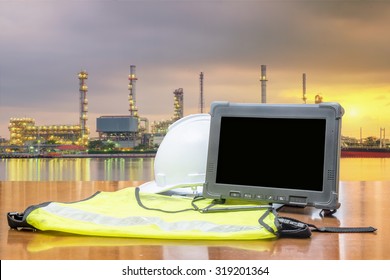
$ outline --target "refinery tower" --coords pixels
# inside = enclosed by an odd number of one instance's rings
[[[88,79],[88,73],[84,70],[78,74],[79,81],[80,103],[80,123],[79,123],[81,131],[80,140],[81,144],[85,146],[86,145],[88,144],[89,134],[89,130],[87,126],[87,122],[88,118],[87,114],[88,112],[88,101],[87,96],[88,88],[86,84],[86,80]]]

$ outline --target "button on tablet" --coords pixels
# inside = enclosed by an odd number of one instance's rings
[[[233,197],[241,197],[241,196],[240,192],[230,192],[230,196]]]
[[[244,198],[248,199],[252,198],[252,194],[250,194],[246,193],[245,195],[244,193]]]

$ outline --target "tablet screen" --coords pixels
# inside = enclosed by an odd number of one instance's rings
[[[221,122],[218,153],[218,161],[216,173],[216,183],[238,185],[318,191],[323,191],[323,178],[325,147],[326,119],[284,118],[231,117],[222,117]]]

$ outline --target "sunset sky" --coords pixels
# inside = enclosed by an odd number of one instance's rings
[[[78,124],[79,112],[79,97],[77,73],[84,68],[88,73],[89,124],[92,136],[96,136],[96,118],[103,115],[128,115],[128,77],[130,65],[135,65],[138,78],[136,86],[136,98],[139,115],[152,121],[169,119],[173,114],[173,90],[184,88],[184,115],[199,113],[199,73],[204,72],[204,91],[206,112],[213,100],[224,100],[235,102],[261,102],[260,65],[267,65],[267,103],[302,103],[302,74],[306,72],[307,102],[313,104],[315,95],[322,95],[324,101],[339,102],[345,109],[342,135],[359,137],[361,127],[364,136],[379,136],[380,128],[386,128],[386,138],[390,137],[390,1],[360,0],[339,1],[323,0],[257,0],[170,0],[0,0],[0,137],[9,138],[8,123],[11,117],[34,117],[37,125],[66,124]]]

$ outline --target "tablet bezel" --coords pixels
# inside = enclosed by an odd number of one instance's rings
[[[334,210],[341,206],[338,200],[340,153],[341,122],[344,111],[340,104],[336,103],[304,104],[262,104],[217,102],[213,102],[210,111],[211,118],[205,184],[204,185],[204,197],[222,199],[240,199],[263,202],[302,206],[313,206],[320,209]],[[241,185],[217,182],[219,144],[220,140],[221,119],[225,117],[246,118],[266,118],[289,119],[322,119],[326,120],[325,131],[324,163],[322,173],[322,191],[306,190],[286,187],[278,188],[266,186]],[[304,176],[304,168],[302,168],[302,176]],[[302,162],[303,166],[310,163]],[[279,172],[275,170],[275,176]]]

